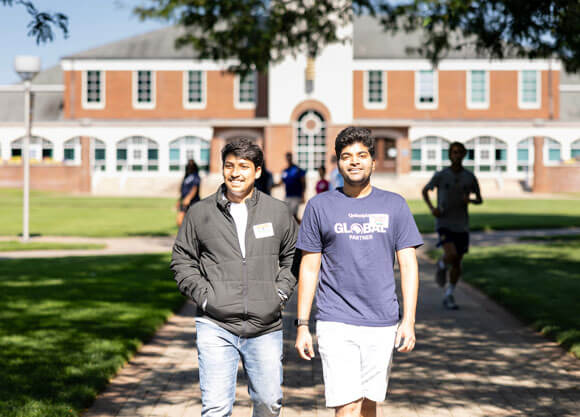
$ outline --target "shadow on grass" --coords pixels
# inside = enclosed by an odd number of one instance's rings
[[[0,265],[0,336],[0,361],[2,368],[0,375],[0,413],[3,417],[71,415],[87,406],[126,360],[133,354],[143,341],[149,340],[156,330],[183,301],[169,275],[167,256],[159,255],[117,257],[5,260]]]

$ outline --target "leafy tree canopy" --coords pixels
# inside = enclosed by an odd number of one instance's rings
[[[54,13],[37,10],[32,1],[24,0],[0,0],[0,5],[7,6],[12,6],[16,5],[23,6],[31,17],[31,19],[27,26],[29,30],[28,32],[28,36],[35,37],[37,44],[49,42],[54,39],[54,35],[53,26],[59,28],[63,33],[65,38],[68,37],[68,17],[61,13]]]
[[[315,57],[325,45],[349,40],[338,35],[337,28],[352,21],[354,15],[369,14],[379,18],[387,32],[422,30],[423,42],[414,50],[437,64],[449,51],[470,47],[483,56],[500,59],[510,56],[537,58],[555,57],[561,60],[569,71],[574,72],[580,70],[580,0],[572,0],[360,0],[144,0],[141,6],[133,10],[142,19],[161,19],[184,27],[187,32],[175,42],[178,47],[190,46],[195,48],[202,57],[216,60],[235,59],[240,63],[233,70],[242,73],[255,69],[265,72],[270,62],[279,62],[284,56],[305,53]]]

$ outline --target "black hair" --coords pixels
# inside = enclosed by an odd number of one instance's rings
[[[235,139],[228,143],[223,147],[221,152],[222,164],[225,163],[225,159],[229,154],[233,154],[235,157],[248,160],[254,163],[255,169],[262,167],[264,159],[263,157],[263,153],[260,147],[247,138],[242,137]]]
[[[199,170],[197,165],[193,159],[189,159],[185,170],[185,177],[192,174],[198,174],[198,172]]]
[[[366,128],[350,126],[342,130],[337,136],[335,142],[335,153],[337,158],[340,159],[340,154],[344,148],[355,143],[361,143],[368,148],[370,155],[374,160],[375,152],[375,139],[371,135],[371,131]]]
[[[460,142],[455,141],[449,145],[449,152],[451,152],[451,150],[454,146],[459,147],[462,153],[466,153],[466,148],[464,144]]]

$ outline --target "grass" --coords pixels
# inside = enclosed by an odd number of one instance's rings
[[[85,257],[25,260],[5,260],[0,263],[0,336],[0,417],[47,417],[78,416],[82,410],[91,404],[97,394],[143,342],[151,338],[155,331],[183,302],[168,269],[169,255],[137,255],[133,256]]]
[[[65,243],[43,242],[26,242],[26,243],[18,241],[0,241],[0,252],[17,251],[49,250],[77,250],[98,249],[102,249],[107,246],[103,244],[88,244]]]
[[[479,288],[495,300],[506,307],[518,317],[558,343],[580,358],[580,308],[577,297],[580,293],[580,240],[573,240],[565,243],[535,244],[522,244],[505,246],[472,248],[464,260],[464,280]],[[436,257],[439,252],[432,252],[431,256]]]
[[[142,198],[75,196],[44,192],[31,192],[30,233],[40,235],[103,237],[156,236],[170,236],[176,234],[175,217],[175,199],[167,198]],[[553,228],[580,226],[580,204],[578,200],[568,199],[555,200],[511,199],[487,199],[482,206],[470,206],[470,222],[472,230],[497,230]],[[3,220],[0,224],[0,235],[17,236],[21,231],[21,190],[12,190],[0,189],[0,216]],[[422,232],[434,232],[434,220],[423,200],[409,200],[409,205]]]
[[[168,236],[176,234],[175,217],[175,199],[165,198],[145,198],[74,196],[56,193],[32,191],[30,199],[30,234],[36,235],[106,237],[155,236]],[[22,205],[21,190],[0,189],[0,219],[0,235],[17,236],[22,230]]]
[[[580,204],[579,200],[523,199],[486,199],[481,206],[470,205],[469,209],[470,215],[470,230],[511,230],[557,228],[580,226]],[[434,232],[434,220],[423,200],[410,200],[409,205],[421,232]]]

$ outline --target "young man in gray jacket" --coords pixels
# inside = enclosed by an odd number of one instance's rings
[[[282,309],[294,290],[296,278],[291,271],[298,228],[286,205],[254,188],[254,180],[260,176],[263,157],[261,149],[247,139],[240,139],[227,144],[222,150],[223,175],[224,183],[217,192],[194,205],[188,211],[174,245],[171,266],[180,291],[197,304],[196,329],[203,417],[220,417],[232,415],[238,363],[241,358],[248,379],[254,417],[278,416],[282,405]]]

